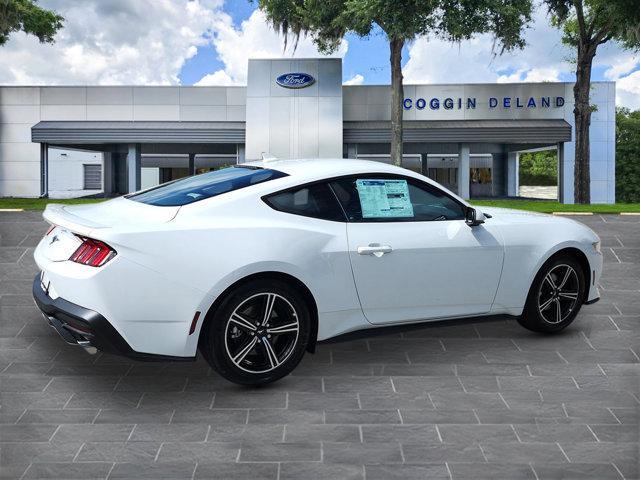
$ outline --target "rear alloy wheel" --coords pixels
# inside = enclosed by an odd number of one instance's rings
[[[524,327],[537,332],[551,333],[559,331],[568,326],[576,317],[584,300],[585,290],[585,280],[582,268],[574,258],[566,256],[551,259],[540,270],[533,282],[522,317],[518,320]]]
[[[307,306],[298,293],[287,285],[278,281],[259,281],[241,287],[230,294],[215,314],[211,327],[207,333],[208,340],[204,346],[206,350],[205,355],[214,369],[224,377],[233,382],[246,385],[261,385],[275,381],[291,372],[300,361],[306,348],[309,336],[309,315]]]

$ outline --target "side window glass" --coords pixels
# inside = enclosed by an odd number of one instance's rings
[[[464,219],[464,207],[440,190],[428,184],[401,177],[369,176],[336,179],[331,185],[345,211],[349,220],[356,222],[423,221],[459,220]]]
[[[341,208],[337,201],[335,196],[327,184],[315,184],[302,187],[298,189],[273,194],[265,198],[265,202],[274,209],[282,212],[327,220],[344,222],[345,218]]]

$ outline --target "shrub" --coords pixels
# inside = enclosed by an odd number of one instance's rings
[[[557,152],[554,150],[547,150],[538,152],[529,152],[520,154],[519,177],[519,184],[531,186],[555,186],[558,184],[557,169]]]
[[[640,202],[640,110],[632,112],[628,109],[624,108],[618,108],[616,114],[616,202],[629,203]]]

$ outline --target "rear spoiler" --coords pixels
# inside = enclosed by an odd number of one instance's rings
[[[71,213],[66,210],[66,205],[60,204],[48,204],[43,214],[44,219],[49,223],[63,227],[78,234],[89,236],[91,231],[98,228],[104,228],[104,225],[99,224],[90,220],[78,216]]]

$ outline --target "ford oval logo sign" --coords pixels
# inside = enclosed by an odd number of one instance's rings
[[[315,78],[309,74],[303,73],[287,73],[277,77],[276,82],[279,85],[285,88],[291,88],[295,89],[307,87],[315,83]]]

